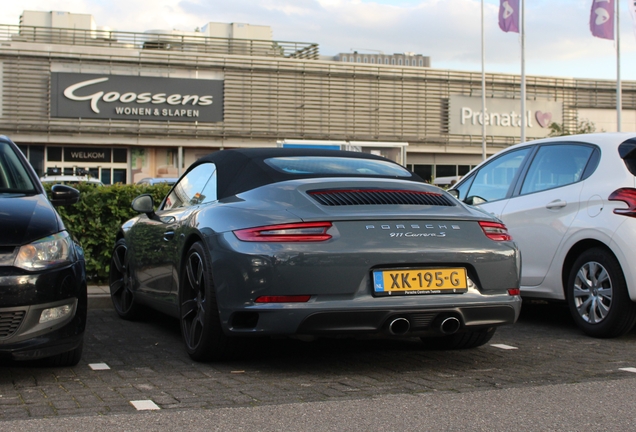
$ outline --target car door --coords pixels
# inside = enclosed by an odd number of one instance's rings
[[[138,233],[143,232],[143,243],[151,259],[144,258],[141,251],[136,250],[137,261],[145,264],[139,268],[136,275],[140,286],[139,291],[149,295],[156,299],[174,301],[171,293],[174,289],[179,275],[178,266],[180,255],[180,250],[179,246],[183,244],[184,227],[187,223],[189,217],[200,205],[216,200],[216,169],[213,163],[205,163],[196,167],[186,174],[171,190],[153,219],[145,218],[135,225],[135,229]]]
[[[500,217],[507,226],[514,240],[518,245],[523,259],[521,285],[526,286],[535,286],[541,284],[546,275],[558,248],[574,219],[580,207],[579,198],[583,187],[582,176],[594,148],[583,144],[563,143],[565,144],[544,145],[539,147],[521,181],[503,209]]]

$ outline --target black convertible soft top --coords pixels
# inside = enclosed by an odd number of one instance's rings
[[[254,148],[250,149],[232,149],[217,151],[199,159],[190,166],[186,173],[202,163],[213,162],[217,169],[217,188],[218,200],[268,184],[294,179],[322,177],[334,177],[334,174],[309,174],[282,172],[265,163],[266,159],[282,157],[310,156],[367,159],[389,162],[404,169],[401,165],[383,157],[366,153],[348,151],[307,148]],[[410,177],[386,176],[373,175],[374,178],[398,178],[420,182],[424,181],[417,174],[410,173]],[[338,174],[337,177],[369,177],[363,174],[348,175]]]

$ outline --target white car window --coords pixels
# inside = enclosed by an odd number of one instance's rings
[[[529,147],[514,151],[497,158],[491,162],[485,165],[478,171],[467,195],[469,197],[479,197],[489,202],[505,198],[518,170],[524,159],[530,151]]]
[[[580,180],[586,165],[593,151],[593,147],[573,144],[567,144],[563,145],[558,145],[542,146],[538,151],[534,159],[531,164],[521,189],[521,195],[554,188],[574,183]]]

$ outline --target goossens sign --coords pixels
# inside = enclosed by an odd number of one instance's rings
[[[147,77],[52,72],[51,77],[51,117],[129,120],[178,121],[185,122],[216,122],[223,121],[223,80]]]

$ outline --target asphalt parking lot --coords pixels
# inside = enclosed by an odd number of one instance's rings
[[[625,378],[631,372],[620,369],[635,367],[636,331],[618,339],[602,340],[585,337],[573,324],[564,306],[525,303],[519,322],[513,326],[500,328],[490,343],[477,349],[461,351],[436,351],[424,349],[419,341],[359,340],[322,340],[310,342],[283,339],[254,341],[247,347],[243,358],[227,362],[202,364],[192,362],[183,349],[177,321],[152,312],[141,322],[129,322],[119,319],[112,309],[90,309],[84,357],[77,367],[57,369],[19,363],[0,363],[0,420],[83,415],[105,415],[137,412],[132,401],[144,401],[162,410],[181,410],[252,406],[318,401],[358,400],[386,395],[400,395],[433,392],[472,392],[489,389],[519,388],[552,384],[581,383]],[[109,369],[93,370],[96,364],[105,364]]]

